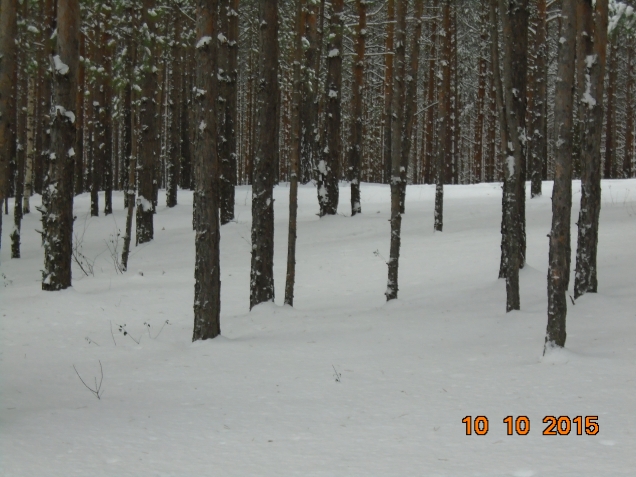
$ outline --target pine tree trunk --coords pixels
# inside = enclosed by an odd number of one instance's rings
[[[23,203],[23,214],[30,214],[30,198],[33,193],[33,169],[36,151],[35,147],[36,119],[36,80],[35,76],[30,76],[28,80],[27,105],[26,116],[27,114],[26,135],[26,154],[25,177],[25,181]]]
[[[474,133],[473,176],[474,180],[470,182],[478,183],[483,181],[483,170],[482,166],[483,160],[483,150],[485,95],[486,81],[486,70],[487,66],[485,54],[486,44],[488,38],[487,31],[487,9],[486,0],[482,0],[481,4],[480,25],[480,48],[476,110],[476,120]]]
[[[153,220],[154,180],[157,160],[159,124],[157,118],[158,109],[155,99],[156,95],[157,75],[153,69],[154,63],[153,52],[155,30],[155,20],[149,11],[154,9],[156,5],[156,0],[143,0],[142,13],[142,24],[146,27],[151,38],[142,44],[145,48],[140,49],[146,53],[139,59],[142,72],[140,108],[140,120],[141,144],[138,165],[138,190],[136,224],[136,239],[139,245],[150,241],[154,238]]]
[[[293,79],[292,92],[291,123],[290,180],[289,219],[287,265],[284,303],[293,307],[294,297],[296,258],[297,224],[298,194],[298,182],[300,170],[300,117],[301,95],[301,74],[302,48],[302,38],[301,33],[303,28],[305,0],[296,0],[297,5],[296,20],[296,36],[293,47]]]
[[[278,0],[259,0],[260,20],[260,42],[258,80],[256,148],[253,164],[252,208],[252,230],[251,235],[252,247],[250,294],[250,309],[260,303],[274,301],[274,282],[273,269],[274,247],[274,214],[273,191],[276,173],[275,168],[277,138],[270,132],[277,119],[278,102],[280,97],[278,83]]]
[[[406,24],[407,2],[403,0],[398,0],[396,20],[395,50],[394,65],[395,69],[393,79],[391,112],[393,116],[391,122],[391,148],[392,172],[390,184],[391,194],[391,230],[390,257],[388,263],[388,275],[387,288],[385,294],[387,301],[398,298],[398,274],[401,232],[401,183],[403,174],[401,173],[404,117],[406,70]]]
[[[220,334],[220,293],[221,289],[219,244],[220,235],[218,193],[219,171],[220,167],[217,154],[216,133],[217,110],[215,102],[217,89],[217,25],[218,0],[197,0],[197,10],[196,87],[199,91],[197,95],[198,102],[197,109],[198,117],[197,138],[194,157],[195,161],[196,187],[195,193],[198,197],[195,246],[196,252],[193,341],[214,338]]]
[[[552,226],[549,238],[548,303],[548,320],[545,344],[545,348],[564,346],[566,337],[567,294],[570,274],[570,222],[572,199],[573,99],[575,72],[577,17],[577,0],[563,0],[562,15],[562,26],[559,43],[557,80],[556,85],[554,118],[557,129],[554,188],[552,198]]]
[[[609,58],[608,63],[607,109],[606,113],[605,144],[604,178],[608,179],[616,177],[615,172],[616,165],[615,164],[615,132],[616,124],[615,126],[616,107],[615,103],[617,75],[617,67],[618,45],[615,38],[616,34],[608,41]]]
[[[392,176],[392,126],[391,124],[393,119],[392,110],[393,101],[394,50],[395,12],[395,0],[388,0],[387,5],[387,30],[385,48],[385,84],[383,127],[383,145],[384,183],[389,184]]]
[[[442,30],[441,35],[442,39],[441,50],[441,73],[438,77],[438,135],[436,157],[436,186],[434,220],[434,229],[441,232],[443,229],[443,200],[445,172],[445,164],[450,151],[447,150],[449,133],[451,133],[450,128],[450,102],[451,70],[450,66],[451,48],[451,30],[450,7],[450,0],[445,0],[442,6]]]
[[[112,146],[113,137],[112,114],[112,72],[111,49],[109,45],[111,37],[109,30],[111,18],[110,9],[105,9],[104,24],[101,40],[102,57],[104,70],[102,85],[102,92],[100,100],[100,110],[101,122],[103,126],[103,135],[99,145],[102,150],[103,177],[104,201],[104,215],[112,214],[112,197],[113,181]]]
[[[405,210],[405,204],[406,190],[408,167],[412,143],[412,138],[415,127],[417,103],[417,96],[419,65],[420,47],[420,43],[422,32],[422,19],[424,4],[423,0],[414,0],[414,11],[415,25],[411,39],[409,71],[405,78],[406,84],[405,94],[404,119],[404,126],[403,130],[402,141],[400,206],[401,213],[404,214]],[[414,170],[413,177],[419,176]]]
[[[76,151],[74,177],[74,194],[79,196],[84,190],[84,133],[85,111],[84,102],[85,104],[85,68],[84,61],[80,61],[79,66],[78,79],[77,102],[78,112],[76,120],[77,124],[76,133]],[[86,58],[86,39],[85,35],[80,35],[80,58]]]
[[[435,71],[436,73],[437,20],[434,20],[431,24],[431,36],[429,54],[429,66],[427,88],[425,130],[425,148],[424,183],[429,184],[434,182],[433,176],[435,155],[434,147],[435,141],[434,132],[435,134],[435,112],[437,108],[434,107],[435,94],[437,90],[437,85]],[[437,13],[439,0],[433,0],[432,11]]]
[[[99,216],[99,192],[103,175],[103,152],[100,148],[103,133],[102,116],[100,113],[100,105],[101,95],[100,91],[101,79],[98,75],[92,85],[92,90],[89,98],[91,117],[90,137],[91,147],[90,153],[91,161],[91,167],[90,171],[91,177],[91,216],[95,217]],[[93,42],[89,49],[89,54],[99,65],[103,60],[102,51],[97,44]],[[94,36],[99,39],[101,28],[99,23]]]
[[[355,52],[356,56],[353,69],[352,96],[351,144],[349,150],[349,171],[348,178],[351,182],[351,216],[361,213],[360,184],[360,166],[362,158],[363,136],[363,110],[362,97],[364,81],[365,47],[366,25],[366,2],[363,0],[356,0],[356,7],[358,14],[358,24],[356,28],[356,35]]]
[[[325,147],[321,154],[321,159],[318,165],[318,200],[320,207],[320,216],[337,214],[339,194],[338,184],[340,177],[341,129],[342,72],[342,50],[343,28],[342,14],[344,5],[343,0],[332,0],[329,30],[329,40],[327,49],[326,108]]]
[[[12,146],[15,142],[16,134],[16,86],[15,79],[17,72],[17,47],[15,41],[17,34],[17,0],[0,0],[0,42],[0,208],[5,201],[7,195],[9,166],[11,155]],[[2,236],[2,214],[0,210],[0,240]]]
[[[506,279],[507,300],[506,309],[508,311],[520,309],[519,287],[519,269],[523,266],[525,254],[525,206],[525,182],[524,178],[525,148],[524,144],[525,130],[527,63],[527,41],[528,17],[527,0],[513,0],[508,3],[508,8],[501,2],[504,42],[504,64],[503,85],[508,143],[508,149],[506,158],[503,205],[504,209],[504,226],[502,230],[506,232],[502,237],[502,247],[506,252],[502,256],[502,266]]]
[[[627,41],[627,46],[626,83],[626,107],[625,138],[624,154],[622,178],[631,178],[633,173],[634,133],[634,93],[633,95],[635,70],[634,61],[634,51],[636,44],[633,34]]]
[[[597,253],[598,231],[601,201],[601,139],[602,135],[604,82],[606,63],[608,12],[608,0],[596,0],[596,6],[592,7],[592,0],[586,0],[579,5],[579,20],[586,24],[593,24],[593,32],[585,36],[584,56],[576,60],[586,62],[585,85],[580,85],[580,88],[585,88],[582,95],[586,102],[585,115],[583,119],[581,155],[582,166],[581,187],[581,204],[578,222],[578,232],[574,294],[576,298],[587,292],[597,293]],[[593,58],[594,62],[588,63],[586,58]]]
[[[320,136],[318,118],[318,98],[320,54],[321,44],[318,29],[320,11],[320,6],[317,1],[307,1],[305,5],[304,12],[305,22],[301,25],[303,29],[301,35],[307,40],[304,56],[304,77],[301,104],[300,118],[301,124],[301,182],[305,184],[314,178],[319,154],[319,140]]]
[[[546,0],[537,0],[537,25],[534,50],[535,54],[533,94],[534,106],[531,117],[530,165],[531,175],[531,197],[542,196],[542,179],[544,164],[547,160],[547,60],[548,53]]]
[[[53,97],[54,111],[51,126],[51,153],[49,162],[48,181],[42,214],[44,251],[43,290],[60,290],[71,286],[72,237],[73,223],[73,174],[76,133],[75,123],[79,58],[80,12],[78,0],[57,0],[57,50],[54,59],[54,72]]]
[[[182,69],[185,64],[181,57],[183,49],[181,45],[182,15],[177,15],[174,28],[174,42],[172,46],[171,79],[171,87],[168,93],[171,97],[169,104],[170,115],[169,118],[169,126],[170,138],[168,144],[169,148],[168,155],[168,161],[166,171],[167,175],[166,180],[166,206],[170,208],[177,206],[177,195],[179,180],[179,168],[181,148],[180,116],[181,110],[185,105],[181,103],[182,89]]]
[[[14,225],[11,235],[12,244],[11,247],[11,258],[20,258],[20,243],[21,223],[23,216],[23,197],[25,178],[25,160],[26,150],[25,146],[27,133],[27,123],[28,85],[29,81],[27,67],[27,57],[25,28],[23,27],[18,35],[17,41],[19,42],[18,57],[17,88],[18,117],[17,118],[17,138],[15,160],[14,193]],[[19,14],[19,23],[25,22],[28,17],[28,6],[27,2],[23,2]]]

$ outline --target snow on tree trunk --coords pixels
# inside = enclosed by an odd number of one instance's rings
[[[398,298],[398,274],[401,234],[401,184],[403,175],[401,172],[402,158],[405,94],[406,57],[405,53],[406,45],[406,24],[407,2],[398,0],[396,20],[395,51],[392,102],[391,108],[393,115],[391,123],[391,152],[392,166],[390,186],[391,192],[391,228],[390,257],[388,263],[388,276],[387,289],[385,293],[387,301]]]
[[[542,195],[542,174],[544,163],[547,159],[547,66],[548,56],[546,0],[537,0],[537,15],[535,41],[534,46],[535,58],[533,80],[533,97],[534,107],[531,115],[530,136],[530,154],[529,161],[531,180],[531,197],[536,197]]]
[[[583,124],[581,134],[581,160],[582,164],[581,187],[581,204],[578,222],[578,232],[574,291],[575,299],[585,293],[597,291],[597,253],[598,231],[601,201],[601,139],[603,123],[603,99],[607,44],[608,0],[596,0],[596,5],[592,7],[592,0],[586,0],[580,4],[579,21],[593,25],[592,32],[585,36],[584,56],[576,60],[585,62],[585,85],[579,85],[579,95],[585,102]]]
[[[11,157],[12,146],[15,142],[16,134],[16,89],[15,79],[17,72],[17,64],[16,60],[17,50],[15,39],[17,35],[17,0],[1,0],[0,7],[1,12],[0,19],[0,207],[4,202],[8,186],[9,164]],[[2,214],[0,210],[0,238],[2,230]]]
[[[445,172],[445,163],[450,152],[447,148],[451,124],[450,110],[451,94],[450,88],[451,84],[451,69],[450,65],[451,55],[451,29],[450,0],[445,0],[442,9],[442,29],[440,33],[442,40],[440,65],[441,63],[441,71],[438,77],[438,135],[436,157],[436,170],[435,168],[436,182],[435,207],[434,214],[434,229],[441,232],[443,229],[443,199]]]
[[[44,269],[42,273],[42,290],[60,290],[71,286],[72,237],[73,225],[73,175],[76,133],[75,121],[79,59],[80,12],[78,0],[57,0],[57,45],[53,75],[53,103],[51,123],[51,148],[49,158],[48,182],[44,194],[42,212],[44,255]]]
[[[138,165],[138,189],[136,227],[136,239],[139,245],[150,241],[154,238],[153,217],[154,208],[153,203],[155,168],[157,160],[159,125],[157,118],[158,114],[158,106],[155,101],[157,82],[157,77],[153,54],[155,39],[155,13],[156,0],[143,0],[141,34],[142,41],[140,50],[142,54],[138,59],[141,73],[140,121],[141,143]]]
[[[194,319],[193,341],[211,339],[220,334],[220,293],[221,289],[219,244],[220,236],[218,188],[220,168],[217,152],[217,110],[216,105],[217,83],[217,28],[218,0],[197,0],[196,60],[197,136],[194,159],[195,163],[197,206],[195,249],[195,268]]]
[[[557,128],[555,159],[555,173],[552,200],[552,225],[549,237],[548,304],[548,320],[545,343],[546,349],[556,346],[563,347],[566,339],[567,296],[570,274],[570,222],[572,198],[573,109],[576,49],[577,15],[576,0],[563,0],[562,13],[562,24],[559,43],[554,115]]]
[[[342,16],[343,12],[343,0],[333,0],[331,5],[327,53],[327,74],[325,83],[326,89],[325,147],[321,152],[318,167],[318,178],[317,185],[320,216],[335,215],[337,211],[339,196],[338,182],[340,178],[340,156],[342,144],[341,131],[342,70],[343,26]]]
[[[433,183],[434,161],[436,157],[434,149],[435,141],[435,112],[438,109],[434,107],[435,96],[438,89],[436,80],[437,30],[437,19],[431,23],[428,74],[426,104],[427,109],[425,119],[425,163],[423,168],[424,183],[429,184]],[[438,0],[433,0],[432,7],[432,11],[438,13]]]
[[[366,27],[366,2],[363,0],[356,0],[356,7],[358,14],[358,24],[356,28],[355,59],[353,68],[352,95],[351,143],[349,147],[348,161],[349,165],[348,178],[351,183],[351,216],[361,213],[360,184],[360,166],[362,158],[363,136],[363,114],[362,91],[364,83],[364,63]]]
[[[393,103],[394,47],[395,17],[395,0],[388,0],[387,5],[387,14],[385,52],[385,75],[384,86],[385,92],[384,96],[383,133],[383,151],[384,173],[384,184],[390,183],[392,175],[392,148],[391,144],[392,136],[392,128],[391,124],[393,120],[392,107]],[[396,0],[399,2],[403,0]]]
[[[250,309],[260,303],[274,301],[274,281],[273,270],[274,248],[274,215],[273,188],[276,174],[275,167],[278,140],[272,133],[273,126],[276,122],[279,97],[278,76],[278,0],[259,0],[260,20],[260,43],[258,77],[256,146],[253,165],[252,206],[252,228],[251,232],[252,248],[250,284]]]

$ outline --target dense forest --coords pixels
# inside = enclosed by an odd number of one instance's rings
[[[235,219],[235,186],[252,186],[250,308],[274,299],[274,186],[289,182],[290,206],[285,303],[293,306],[296,254],[298,184],[316,184],[316,210],[320,217],[337,214],[340,189],[351,187],[351,216],[367,212],[360,193],[361,183],[389,184],[391,192],[390,245],[386,300],[397,299],[402,215],[407,214],[406,188],[411,184],[436,184],[434,229],[444,231],[444,185],[492,182],[502,185],[500,278],[506,281],[506,310],[520,310],[519,277],[526,255],[526,186],[532,198],[542,196],[542,181],[554,181],[549,253],[547,346],[565,346],[567,303],[598,288],[596,266],[602,179],[635,177],[635,146],[636,15],[630,1],[600,0],[218,0],[0,0],[0,198],[11,239],[11,258],[20,259],[21,222],[34,194],[42,195],[43,290],[62,290],[72,285],[74,196],[89,192],[92,216],[108,215],[121,206],[128,210],[118,267],[126,271],[133,246],[152,241],[160,190],[166,190],[166,207],[176,207],[181,189],[194,190],[193,227],[196,233],[194,341],[220,335],[220,229]],[[582,181],[573,296],[568,296],[571,262],[572,179]],[[124,203],[113,203],[113,191],[124,191]]]

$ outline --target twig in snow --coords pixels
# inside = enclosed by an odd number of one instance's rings
[[[100,367],[101,378],[98,386],[96,378],[95,376],[95,389],[92,388],[87,385],[81,377],[78,372],[75,366],[74,364],[73,367],[78,377],[84,386],[95,395],[98,399],[99,401],[101,398],[100,394],[101,392],[101,388],[103,380],[103,370],[102,366],[101,361],[99,361]]]
[[[112,328],[112,321],[110,321],[110,329],[112,338],[115,345],[116,346],[117,346],[114,336]]]
[[[341,382],[341,373],[338,373],[334,365],[332,363],[332,368],[334,369],[335,375],[335,381],[339,383]]]

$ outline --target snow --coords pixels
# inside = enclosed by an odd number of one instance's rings
[[[328,53],[328,56],[329,58],[338,57],[340,54],[339,50],[337,48],[333,48],[335,49],[331,49]]]
[[[236,220],[221,228],[222,337],[191,344],[194,256],[191,191],[179,191],[179,206],[168,210],[162,190],[154,219],[155,241],[132,248],[128,273],[117,273],[104,241],[126,223],[122,192],[113,192],[114,215],[90,217],[90,194],[75,197],[75,232],[84,237],[82,253],[95,261],[94,276],[85,277],[74,263],[74,287],[60,292],[41,291],[43,256],[38,212],[23,216],[21,259],[10,260],[9,226],[3,229],[0,273],[0,457],[3,476],[304,476],[527,476],[544,477],[632,475],[636,467],[635,394],[636,333],[634,279],[636,260],[633,244],[636,203],[636,180],[604,180],[599,242],[599,293],[585,295],[569,306],[566,348],[542,356],[547,306],[546,286],[552,183],[544,181],[542,198],[527,199],[528,264],[520,273],[522,311],[505,314],[505,282],[497,279],[500,249],[501,183],[444,187],[444,233],[433,232],[434,186],[409,186],[402,226],[398,300],[385,303],[390,235],[390,192],[388,186],[361,183],[363,213],[350,218],[349,184],[341,184],[339,216],[319,218],[315,186],[299,186],[298,229],[295,309],[284,305],[289,185],[283,183],[274,190],[276,304],[260,305],[249,313],[251,187],[236,188]],[[544,416],[598,416],[598,435],[542,436]],[[507,415],[530,417],[531,429],[527,436],[507,436],[502,421]],[[463,417],[488,416],[491,430],[484,436],[465,436]],[[573,181],[572,250],[574,255],[581,183]],[[104,374],[100,401],[83,386],[72,366],[92,388],[100,379],[100,361]]]
[[[200,39],[197,43],[195,48],[198,49],[203,47],[209,44],[212,39],[210,36],[204,36],[200,38]]]
[[[53,55],[54,67],[55,69],[58,74],[65,75],[69,72],[69,66],[64,63],[61,59],[59,55],[55,55],[54,57]]]

